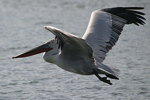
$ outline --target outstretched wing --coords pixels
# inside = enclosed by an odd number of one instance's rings
[[[48,26],[45,27],[45,28],[53,33],[56,37],[58,45],[58,47],[61,51],[61,55],[63,55],[67,58],[68,57],[72,58],[70,59],[74,58],[80,60],[78,59],[83,59],[87,58],[93,61],[94,63],[94,59],[92,53],[93,55],[93,52],[91,48],[86,42],[86,41],[76,36],[63,31],[54,27]]]
[[[135,25],[139,25],[139,24],[143,25],[144,23],[145,18],[140,15],[144,15],[144,13],[138,11],[134,11],[136,10],[145,9],[142,7],[117,7],[115,8],[110,8],[99,10],[94,11],[91,15],[90,21],[86,31],[83,37],[81,38],[85,39],[88,44],[89,44],[93,51],[93,55],[95,59],[99,62],[103,62],[103,61],[105,58],[107,52],[109,52],[118,40],[119,37],[122,31],[125,24],[130,24],[134,23]]]

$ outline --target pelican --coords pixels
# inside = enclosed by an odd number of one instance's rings
[[[55,35],[55,38],[47,42],[42,45],[23,53],[11,58],[19,58],[31,56],[40,53],[45,52],[43,56],[43,59],[47,62],[55,64],[64,70],[78,74],[85,75],[94,75],[101,81],[106,83],[110,85],[112,85],[112,84],[108,78],[115,79],[119,80],[118,73],[119,75],[119,69],[103,64],[103,62],[105,59],[106,55],[112,48],[118,40],[119,37],[122,31],[125,24],[132,24],[132,23],[138,26],[140,25],[144,25],[145,24],[143,15],[146,15],[142,12],[136,10],[141,10],[145,8],[143,7],[116,7],[112,8],[108,8],[100,10],[93,11],[86,31],[82,38],[79,37],[69,33],[57,28],[50,26],[45,26],[45,30],[46,29]],[[98,74],[102,74],[106,76],[102,77]]]

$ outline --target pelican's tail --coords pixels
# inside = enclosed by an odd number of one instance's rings
[[[94,70],[99,74],[104,74],[108,77],[114,79],[120,79],[118,77],[119,73],[119,69],[118,69],[114,67],[110,67],[109,65],[109,67],[101,63],[97,63],[97,69]]]
[[[110,66],[108,67],[112,70],[113,74],[113,76],[114,74],[116,78],[114,78],[115,79],[117,78],[118,79],[119,79],[118,76],[119,78],[119,74],[120,70],[119,69],[112,66]],[[110,76],[112,75],[107,74],[109,75],[106,74],[107,77],[113,78],[113,77]]]

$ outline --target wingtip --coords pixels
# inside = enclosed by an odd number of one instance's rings
[[[146,7],[126,7],[124,8],[131,9],[144,9]]]
[[[49,31],[51,31],[51,30],[50,26],[44,26],[45,29]]]
[[[49,26],[44,26],[45,29],[48,29]]]
[[[51,31],[55,29],[57,29],[57,28],[50,26],[44,26],[45,29]]]

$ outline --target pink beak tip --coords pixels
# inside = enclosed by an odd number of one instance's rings
[[[12,59],[16,58],[17,57],[12,57]]]

